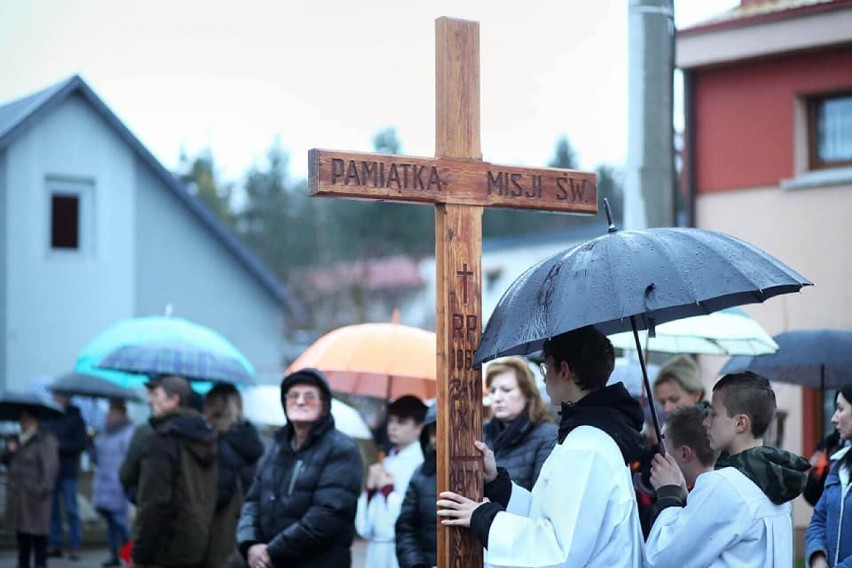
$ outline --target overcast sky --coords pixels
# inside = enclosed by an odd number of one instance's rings
[[[253,163],[259,163],[277,135],[290,155],[293,176],[305,177],[308,148],[370,151],[372,135],[385,126],[396,127],[405,153],[424,156],[434,155],[434,19],[442,15],[480,21],[482,151],[485,161],[541,167],[550,159],[558,136],[568,135],[584,169],[605,163],[621,167],[625,164],[627,132],[627,0],[432,0],[423,3],[394,0],[309,0],[217,2],[190,0],[3,0],[0,4],[0,99],[3,103],[79,73],[148,148],[169,168],[175,168],[182,146],[191,154],[210,147],[225,178],[236,181]],[[679,28],[708,18],[740,3],[735,0],[675,0]]]

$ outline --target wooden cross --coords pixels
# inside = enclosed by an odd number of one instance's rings
[[[597,212],[597,190],[595,173],[556,169],[536,169],[494,165],[482,161],[480,146],[479,71],[479,23],[442,17],[436,20],[436,158],[426,158],[312,149],[309,153],[309,187],[312,195],[319,196],[433,204],[436,210],[437,408],[437,491],[450,490],[481,501],[483,488],[482,459],[472,442],[482,437],[482,397],[481,370],[472,368],[473,356],[481,337],[481,220],[484,206],[490,206],[592,214]],[[466,530],[443,527],[438,523],[438,567],[467,568],[482,565],[482,545]]]

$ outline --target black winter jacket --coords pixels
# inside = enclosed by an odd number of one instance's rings
[[[396,554],[400,568],[430,568],[436,565],[437,535],[435,454],[434,450],[426,456],[424,463],[416,469],[410,480],[396,525]]]
[[[237,529],[237,538],[241,554],[246,557],[250,546],[259,543],[267,543],[267,551],[275,567],[300,568],[347,567],[351,565],[350,549],[354,534],[354,520],[358,496],[361,490],[363,465],[359,449],[351,438],[335,429],[333,417],[328,412],[313,425],[306,441],[295,451],[290,443],[295,432],[289,423],[275,433],[271,446],[259,464],[253,483],[246,496]],[[324,377],[317,371],[309,371],[321,378],[319,384],[327,401],[332,398]],[[287,385],[286,377],[282,385],[282,399]]]
[[[420,442],[424,457],[424,461],[414,472],[410,480],[395,527],[397,560],[400,568],[430,568],[437,565],[437,530],[436,499],[436,452],[430,441],[429,427],[436,422],[436,410],[433,404],[428,410],[420,437]]]
[[[80,457],[87,445],[87,437],[86,426],[79,409],[76,405],[69,404],[61,417],[54,420],[45,421],[44,430],[54,435],[58,443],[59,455],[59,462],[58,479],[74,479],[78,478]]]
[[[257,461],[262,457],[265,448],[255,428],[251,423],[244,421],[236,424],[227,431],[218,435],[218,485],[216,510],[219,511],[229,504],[237,489],[237,483],[239,480],[244,494],[248,491],[253,478]]]
[[[493,419],[484,426],[484,442],[494,451],[497,465],[506,469],[512,481],[530,491],[537,479],[544,462],[556,445],[558,429],[556,425],[548,422],[533,424],[523,415],[504,427],[498,419]]]

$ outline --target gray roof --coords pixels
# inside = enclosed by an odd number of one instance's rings
[[[188,192],[184,184],[162,165],[152,154],[130,131],[94,92],[80,76],[76,75],[33,94],[0,106],[0,151],[4,150],[41,118],[73,95],[78,95],[88,102],[121,139],[125,141],[151,170],[187,209],[197,217],[201,222],[246,269],[292,314],[300,314],[304,309],[299,301],[290,294],[273,273],[248,249],[234,235],[212,212],[195,197]]]

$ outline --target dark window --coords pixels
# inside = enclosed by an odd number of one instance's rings
[[[839,95],[825,96],[809,100],[809,149],[810,165],[812,169],[848,166],[852,165],[852,92]]]
[[[53,194],[51,200],[51,247],[55,249],[78,249],[80,245],[80,239],[79,230],[80,226],[79,211],[80,196]]]

